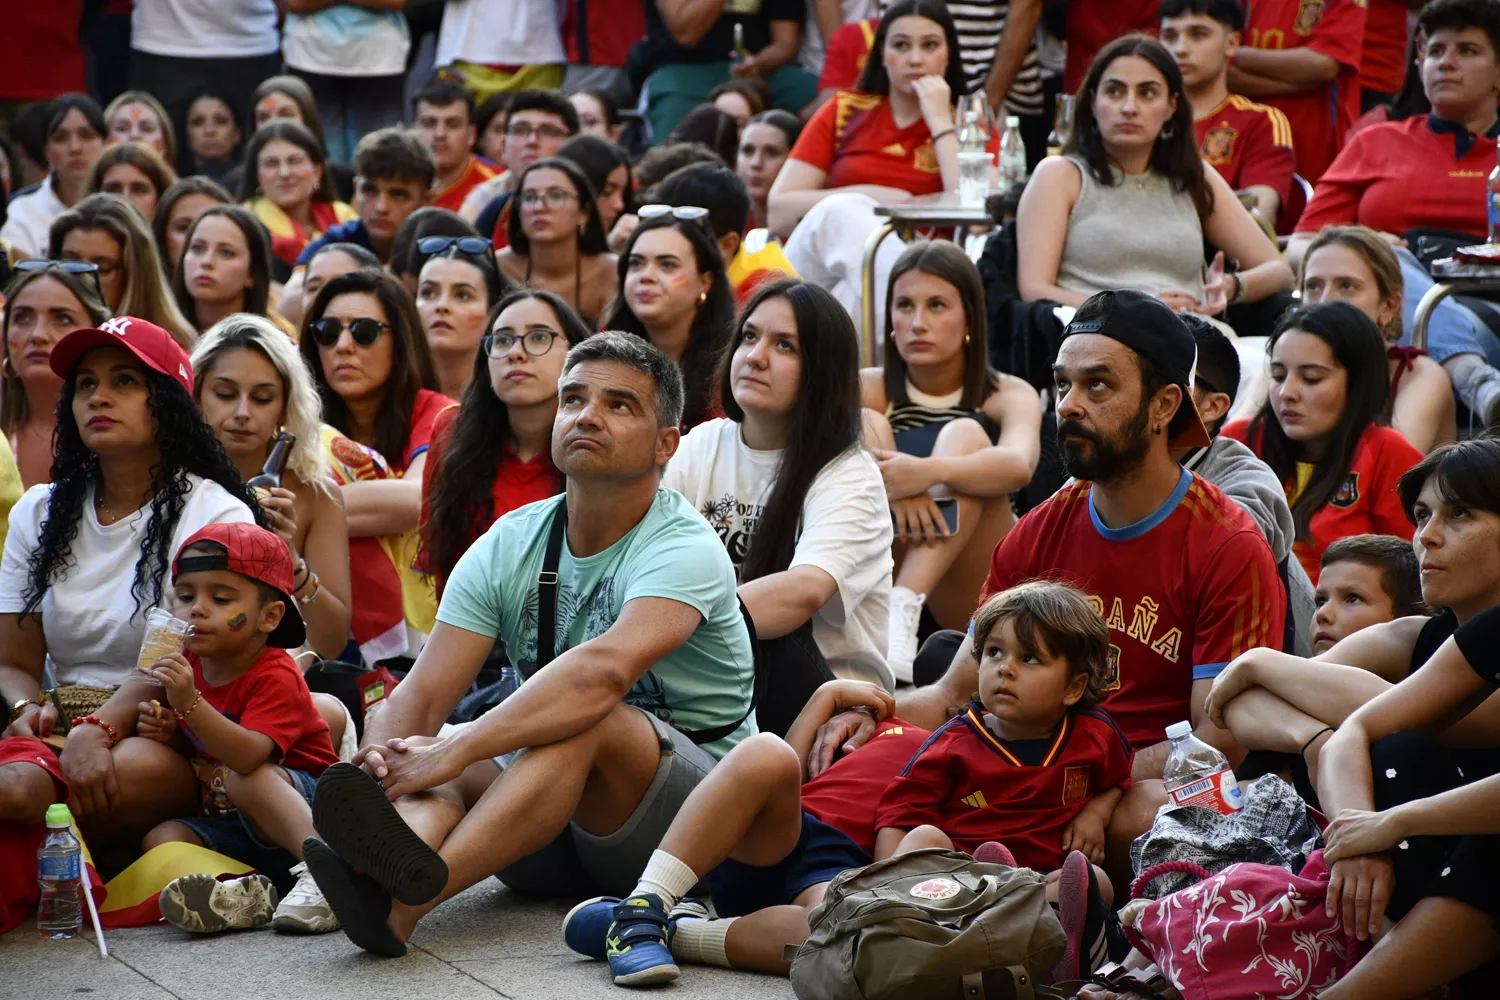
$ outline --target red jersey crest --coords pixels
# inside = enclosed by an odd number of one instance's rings
[[[1310,35],[1321,21],[1326,0],[1301,0],[1293,29],[1295,33],[1303,36]]]
[[[1359,472],[1351,472],[1330,499],[1329,503],[1336,507],[1346,508],[1351,507],[1360,500],[1359,477]]]
[[[1232,161],[1234,152],[1234,146],[1238,133],[1232,128],[1223,125],[1207,131],[1201,144],[1201,154],[1210,164],[1217,167]]]

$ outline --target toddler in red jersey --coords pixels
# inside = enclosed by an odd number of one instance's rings
[[[263,872],[222,883],[209,874],[188,874],[171,882],[159,895],[162,915],[181,929],[200,933],[255,926],[273,920],[279,929],[319,932],[337,929],[338,923],[300,861],[302,840],[314,835],[310,802],[319,774],[336,760],[326,723],[317,712],[303,676],[286,650],[304,644],[306,629],[292,597],[294,574],[291,554],[279,535],[249,523],[218,523],[203,528],[184,543],[173,564],[171,611],[194,627],[183,652],[162,656],[129,685],[141,698],[134,734],[162,742],[190,759],[200,785],[201,803],[196,815],[162,823],[146,834],[143,851],[171,842],[202,845]],[[292,890],[279,908],[274,879]]]

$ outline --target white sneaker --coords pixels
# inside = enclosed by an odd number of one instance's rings
[[[291,868],[291,873],[297,876],[298,881],[278,905],[271,920],[271,926],[278,931],[298,933],[325,933],[339,929],[339,922],[304,862]]]
[[[195,933],[214,933],[231,929],[247,929],[263,925],[270,920],[277,901],[277,893],[270,879],[262,875],[251,875],[220,882],[212,874],[194,873],[174,879],[159,894],[159,906],[162,916],[177,928]]]
[[[921,612],[926,595],[915,593],[906,587],[894,586],[890,592],[888,622],[888,663],[898,683],[911,683],[913,679],[913,663],[918,650],[918,631]]]

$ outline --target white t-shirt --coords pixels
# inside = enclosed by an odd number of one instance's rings
[[[12,260],[30,257],[45,257],[48,251],[51,223],[68,209],[57,196],[50,175],[39,183],[14,194],[8,203],[6,221],[0,229],[0,241],[13,249]]]
[[[861,448],[854,448],[829,463],[814,479],[804,501],[799,536],[789,569],[809,565],[825,570],[836,582],[837,590],[813,617],[813,639],[836,675],[871,680],[893,691],[895,682],[886,660],[888,605],[893,570],[891,518],[883,481],[874,459]],[[699,424],[684,437],[665,474],[663,485],[681,492],[715,529],[739,572],[773,483],[782,452],[753,450],[743,443],[739,425],[725,417]]]
[[[447,0],[437,43],[434,65],[441,68],[459,60],[479,64],[513,66],[563,64],[567,59],[560,32],[562,0]]]
[[[59,683],[117,687],[131,676],[144,634],[144,606],[137,616],[131,589],[149,518],[149,506],[118,522],[104,527],[96,517],[92,485],[86,495],[76,537],[71,541],[69,566],[56,578],[40,603],[49,670]],[[24,609],[28,581],[27,564],[38,544],[41,525],[46,516],[51,483],[32,486],[12,508],[0,571],[0,613],[18,613]],[[208,523],[253,521],[250,509],[216,483],[189,476],[192,485],[171,541],[168,565],[186,539]]]
[[[240,58],[260,56],[279,51],[278,12],[275,0],[136,0],[132,18],[131,44],[133,49],[150,54],[194,58]]]
[[[286,65],[293,70],[332,76],[370,77],[404,74],[410,43],[409,29],[405,17],[398,11],[378,11],[346,3],[330,7],[309,15],[289,14],[285,22],[283,37],[283,54]]]

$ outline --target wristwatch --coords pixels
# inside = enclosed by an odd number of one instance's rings
[[[22,714],[25,708],[31,705],[44,706],[43,702],[37,699],[26,697],[18,700],[11,705],[8,716],[7,725],[12,722]]]

